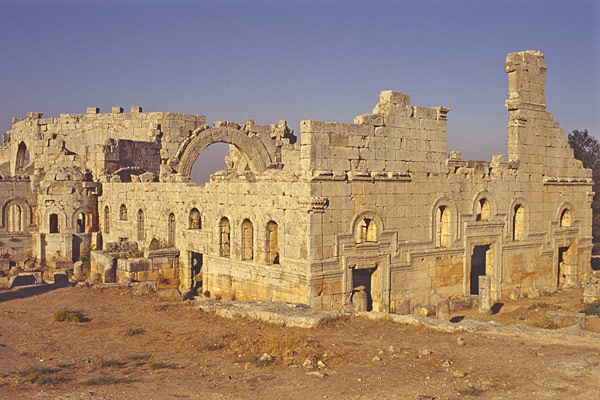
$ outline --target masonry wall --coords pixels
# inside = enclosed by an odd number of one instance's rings
[[[486,274],[492,276],[492,297],[499,300],[514,291],[525,293],[543,288],[572,284],[588,276],[591,247],[591,174],[576,160],[564,137],[564,132],[545,110],[545,104],[529,105],[530,98],[543,103],[543,56],[535,51],[508,55],[507,69],[527,69],[527,74],[511,75],[510,87],[519,93],[509,92],[509,160],[498,154],[490,162],[463,160],[459,152],[452,152],[446,159],[445,132],[446,107],[429,108],[411,107],[408,95],[395,92],[383,92],[374,113],[357,117],[354,124],[302,121],[303,162],[313,168],[311,194],[328,200],[328,207],[311,218],[313,304],[322,307],[339,307],[352,302],[353,274],[362,269],[374,271],[370,281],[374,310],[392,311],[404,300],[409,299],[414,306],[432,305],[442,297],[454,297],[472,294],[471,283],[472,255],[476,246],[488,246]],[[377,238],[369,243],[357,238],[357,227],[365,218],[376,223]],[[447,208],[450,215],[448,244],[440,245],[438,211],[441,207]],[[524,208],[520,238],[514,238],[515,206]],[[489,210],[483,219],[478,209],[484,199]],[[570,216],[567,225],[560,221],[566,209]],[[527,85],[518,79],[526,79],[536,84]]]

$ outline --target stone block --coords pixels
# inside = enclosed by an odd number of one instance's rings
[[[390,103],[404,105],[410,105],[410,95],[408,94],[390,90],[385,91],[380,91],[380,103]]]
[[[123,108],[121,107],[112,107],[111,111],[112,111],[113,114],[122,114],[123,112]]]
[[[68,274],[65,270],[60,272],[55,272],[54,275],[54,283],[55,285],[64,286],[69,284],[69,279]]]
[[[580,328],[585,328],[585,317],[586,317],[584,313],[571,312],[563,311],[547,311],[546,316],[548,320],[560,327],[564,327],[576,325]]]
[[[132,114],[135,113],[141,113],[142,111],[142,107],[140,106],[131,106],[130,111]]]
[[[9,287],[12,288],[19,286],[25,286],[32,285],[36,284],[36,278],[34,274],[35,273],[19,273],[19,274],[11,277],[9,281]]]
[[[100,110],[99,108],[95,107],[87,107],[86,110],[86,114],[99,114]]]
[[[365,114],[357,116],[354,119],[354,123],[357,124],[368,124],[376,126],[382,126],[384,123],[384,119],[382,115],[376,114]]]

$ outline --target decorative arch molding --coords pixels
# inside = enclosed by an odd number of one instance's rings
[[[484,221],[493,219],[497,214],[497,205],[490,193],[484,190],[480,192],[474,197],[473,202],[473,207],[472,214],[475,219],[477,218],[479,208],[481,207],[480,202],[485,199],[488,203],[489,207],[489,215],[487,219],[481,219]]]
[[[84,214],[85,218],[84,223],[84,231],[79,233],[84,233],[89,231],[93,225],[93,216],[92,209],[88,206],[82,206],[77,209],[72,213],[70,223],[70,227],[75,230],[77,229],[77,221],[80,214]]]
[[[438,244],[439,228],[440,223],[438,213],[441,207],[446,207],[449,212],[450,238],[449,246],[450,248],[458,236],[458,211],[454,203],[446,196],[440,198],[435,202],[430,210],[430,214],[431,240],[434,244]],[[439,248],[443,246],[435,246]]]
[[[9,218],[8,214],[11,206],[16,205],[20,207],[21,213],[21,231],[27,231],[27,227],[32,223],[32,211],[30,206],[24,198],[12,198],[6,201],[2,207],[2,225],[4,229],[8,229],[8,222]]]
[[[526,199],[522,197],[518,197],[513,199],[510,205],[507,216],[508,216],[506,225],[507,229],[507,234],[509,238],[514,241],[517,240],[523,240],[527,235],[529,231],[529,222],[530,212],[529,205]],[[515,218],[515,215],[517,206],[522,207],[523,217],[522,224],[522,231],[519,239],[519,234],[515,235],[515,223],[518,222]]]
[[[351,227],[351,231],[354,238],[359,239],[357,231],[360,223],[366,219],[372,221],[375,225],[375,240],[369,240],[367,239],[363,241],[375,242],[379,241],[381,234],[384,230],[384,226],[382,218],[373,210],[365,210],[355,215],[352,221]]]
[[[227,127],[217,127],[205,130],[189,141],[183,144],[177,154],[174,167],[181,175],[189,178],[193,164],[199,155],[209,146],[216,143],[227,143],[235,146],[246,159],[251,170],[255,173],[263,173],[269,166],[272,162],[271,156],[261,139],[257,136],[249,136],[244,130]]]
[[[568,227],[573,226],[575,222],[573,212],[573,208],[572,204],[568,201],[566,201],[562,203],[561,204],[557,211],[556,220],[558,223],[557,225],[560,227]],[[568,225],[563,226],[562,222],[563,212],[564,214],[566,210],[569,214],[569,221]]]
[[[51,214],[56,214],[58,217],[59,226],[58,227],[60,231],[56,233],[64,233],[67,228],[67,215],[65,211],[61,207],[55,206],[50,206],[52,207],[47,207],[44,216],[43,220],[40,224],[40,229],[44,231],[44,233],[50,233],[50,225],[49,220]]]

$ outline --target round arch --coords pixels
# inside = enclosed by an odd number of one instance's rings
[[[2,224],[5,229],[8,229],[9,213],[10,207],[14,205],[18,206],[21,212],[20,221],[19,225],[21,229],[18,231],[26,231],[28,226],[32,223],[32,212],[31,208],[27,202],[24,198],[12,198],[6,201],[2,207]]]
[[[199,155],[210,145],[216,143],[227,143],[235,146],[246,159],[251,170],[255,173],[261,173],[265,171],[271,163],[271,158],[264,144],[258,136],[250,136],[244,131],[237,129],[225,127],[217,127],[203,131],[188,143],[177,161],[177,167],[179,174],[188,177],[190,176],[193,164]]]

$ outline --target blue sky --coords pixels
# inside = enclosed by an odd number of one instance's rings
[[[504,106],[508,82],[503,66],[507,52],[534,49],[544,52],[548,69],[546,91],[548,108],[567,133],[575,129],[586,129],[600,139],[600,2],[596,0],[444,1],[188,1],[0,0],[0,131],[9,130],[11,117],[24,117],[28,111],[43,111],[45,116],[56,116],[60,113],[84,113],[87,106],[101,107],[101,112],[109,112],[111,106],[142,105],[145,111],[169,111],[207,115],[208,121],[232,120],[242,124],[248,117],[263,125],[283,119],[298,133],[300,120],[309,119],[350,122],[355,115],[371,112],[381,90],[396,90],[411,94],[412,105],[449,107],[448,128],[448,150],[460,150],[468,158],[489,159],[492,154],[506,153],[506,128],[508,114]]]

